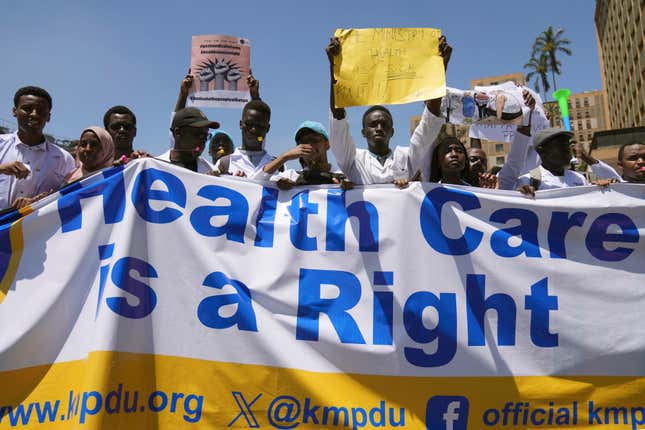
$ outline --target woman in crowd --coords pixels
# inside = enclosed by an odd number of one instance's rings
[[[80,179],[104,168],[112,166],[114,157],[115,147],[111,135],[103,128],[96,126],[85,128],[82,133],[77,148],[77,168],[68,175],[65,179],[65,183],[70,183]]]
[[[468,161],[466,156],[467,152],[463,143],[455,137],[447,136],[435,147],[431,158],[430,175],[430,182],[435,182],[444,184],[465,185],[473,185],[477,186],[478,184],[473,184],[473,178],[471,174]]]

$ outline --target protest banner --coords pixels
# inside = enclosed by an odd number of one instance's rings
[[[440,30],[428,28],[374,28],[372,29],[337,29],[333,35],[341,40],[341,53],[334,63],[334,76],[336,80],[334,91],[336,107],[343,107],[376,104],[400,104],[431,99],[443,96],[446,89],[444,63],[439,53],[439,44]]]
[[[645,425],[645,339],[643,277],[645,210],[642,185],[617,183],[606,190],[584,187],[538,192],[535,201],[509,192],[414,182],[406,191],[387,186],[360,187],[347,193],[330,185],[281,191],[271,186],[233,178],[204,176],[152,159],[142,159],[83,180],[43,200],[24,219],[16,212],[0,217],[0,428],[96,429],[121,428],[271,428],[275,429],[386,428],[522,428],[638,428]]]
[[[482,86],[477,86],[472,90],[463,90],[452,88],[447,88],[446,96],[442,100],[441,113],[447,118],[449,123],[459,125],[469,125],[469,137],[499,142],[512,142],[518,125],[528,125],[528,107],[524,106],[522,91],[529,91],[536,101],[536,105],[531,117],[531,129],[533,133],[550,126],[540,96],[532,90],[523,86],[519,86],[509,81],[498,85]]]
[[[204,107],[221,107],[236,108],[241,107],[250,100],[250,95],[247,80],[250,70],[250,40],[233,36],[217,35],[192,36],[191,63],[191,73],[194,77],[193,86],[189,94],[187,104],[191,106]]]

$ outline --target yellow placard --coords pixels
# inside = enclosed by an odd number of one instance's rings
[[[375,28],[371,29],[337,29],[334,34],[341,41],[341,54],[334,60],[334,76],[336,80],[334,87],[335,103],[336,107],[344,107],[377,104],[399,104],[431,99],[444,96],[446,92],[445,70],[438,46],[441,33],[439,29],[425,28]]]

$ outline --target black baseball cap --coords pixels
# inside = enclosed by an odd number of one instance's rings
[[[217,129],[221,125],[217,122],[209,120],[200,109],[193,107],[187,107],[176,112],[172,120],[171,129],[173,129],[185,126],[196,127],[207,127],[211,129]]]

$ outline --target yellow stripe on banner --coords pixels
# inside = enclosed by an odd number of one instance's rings
[[[22,218],[13,223],[10,227],[10,231],[11,255],[8,267],[3,277],[0,281],[0,305],[4,300],[13,282],[23,253],[24,246],[24,242],[22,228]],[[28,205],[25,209],[29,209],[30,214],[31,209]]]
[[[24,207],[17,210],[23,217],[28,215],[33,212],[33,209],[30,204]]]
[[[95,429],[239,429],[256,428],[289,429],[382,428],[439,429],[571,429],[636,429],[645,427],[645,377],[460,377],[406,377],[321,373],[254,365],[223,363],[175,357],[113,352],[94,352],[88,359],[0,373],[0,428]]]

